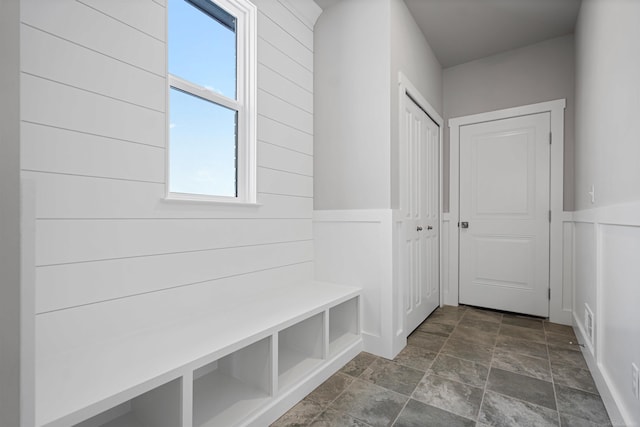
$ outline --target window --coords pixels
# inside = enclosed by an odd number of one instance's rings
[[[255,143],[256,113],[255,6],[246,0],[168,0],[168,77],[169,93],[168,106],[169,128],[167,193],[169,198],[252,203],[256,201]]]

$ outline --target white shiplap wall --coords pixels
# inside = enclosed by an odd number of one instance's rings
[[[166,119],[165,36],[165,0],[114,1],[110,0],[22,0],[21,37],[22,123],[22,177],[36,183],[36,321],[39,358],[49,351],[48,341],[60,345],[57,332],[70,347],[84,345],[78,319],[86,319],[83,328],[91,330],[91,322],[106,323],[115,316],[128,316],[121,326],[105,329],[105,335],[116,335],[148,326],[158,310],[147,310],[149,304],[166,294],[168,299],[180,297],[179,311],[193,301],[194,309],[206,308],[207,298],[216,298],[213,289],[230,285],[255,289],[275,281],[312,281],[313,137],[313,25],[295,13],[285,0],[254,0],[258,8],[258,207],[235,207],[163,200],[165,184]]]

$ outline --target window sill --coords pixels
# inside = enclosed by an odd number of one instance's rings
[[[172,193],[164,197],[163,202],[174,204],[183,204],[188,203],[208,205],[215,205],[229,207],[241,207],[256,208],[262,206],[262,204],[257,202],[250,202],[240,201],[234,198],[215,197],[192,195],[186,195]]]

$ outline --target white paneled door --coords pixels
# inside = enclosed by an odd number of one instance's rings
[[[438,307],[440,302],[439,287],[439,213],[440,209],[439,198],[440,179],[439,164],[439,127],[409,96],[405,96],[403,149],[401,153],[404,179],[402,185],[402,193],[401,202],[405,227],[403,255],[405,260],[404,295],[406,314],[406,330],[408,334],[421,324],[430,313]]]
[[[546,317],[549,312],[549,217],[550,153],[550,113],[535,114],[463,126],[460,130],[460,254],[459,303]]]

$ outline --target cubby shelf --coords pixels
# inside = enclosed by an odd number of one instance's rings
[[[324,313],[320,313],[314,316],[289,327],[279,332],[278,345],[279,343],[278,356],[278,383],[280,391],[285,389],[298,381],[303,376],[311,371],[321,363],[323,358],[324,317]]]
[[[361,350],[362,340],[358,330],[359,288],[314,282],[303,284],[292,284],[264,290],[264,294],[254,294],[242,301],[241,309],[207,314],[192,314],[180,322],[105,342],[63,353],[39,354],[36,427],[51,427],[75,425],[79,427],[197,427],[263,425],[272,421]]]
[[[340,336],[334,340],[330,341],[329,348],[329,354],[330,356],[334,355],[360,340],[360,336],[357,334],[347,333]]]
[[[181,425],[182,421],[181,400],[181,389],[182,383],[179,378],[170,382],[155,388],[139,396],[76,425],[76,427],[173,427]]]
[[[194,372],[193,397],[193,427],[231,426],[266,403],[270,397],[271,373],[271,338],[269,337],[241,349]]]
[[[140,423],[140,422],[134,415],[129,413],[122,416],[106,424],[101,425],[104,427],[147,427]]]
[[[359,317],[359,298],[352,298],[342,303],[330,308],[329,313],[329,355],[335,354],[349,345],[355,342],[360,338]]]
[[[269,395],[261,390],[246,384],[228,375],[217,373],[209,374],[206,381],[201,379],[194,382],[194,427],[207,427],[232,425],[238,420],[257,409],[269,399]]]
[[[304,375],[307,374],[319,365],[322,361],[321,359],[309,357],[304,353],[293,350],[282,351],[279,360],[279,369],[280,373],[278,379],[279,389],[283,390],[295,383],[299,379]]]

